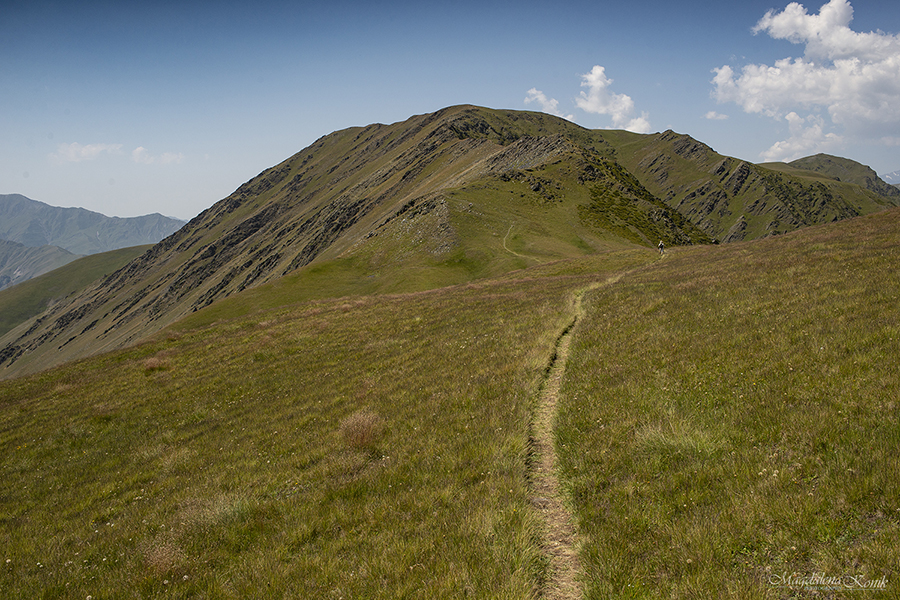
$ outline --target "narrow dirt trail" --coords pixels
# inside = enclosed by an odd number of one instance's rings
[[[505,235],[503,239],[502,245],[505,251],[509,252],[509,253],[522,258],[530,258],[520,254],[510,249],[507,245],[507,240],[510,234],[515,223],[510,223],[508,230]]]
[[[514,222],[510,223],[509,227],[503,239],[502,244],[503,249],[507,252],[515,256],[525,259],[532,260],[538,263],[543,263],[546,261],[535,257],[522,254],[516,252],[508,247],[507,242],[513,227],[518,223]]]
[[[551,600],[577,600],[583,596],[579,577],[580,571],[577,550],[578,544],[574,518],[566,506],[558,474],[553,428],[556,416],[559,391],[565,371],[573,330],[583,314],[581,300],[584,293],[601,285],[597,283],[576,293],[573,319],[557,340],[554,354],[549,363],[547,375],[543,381],[533,424],[532,441],[533,460],[532,475],[532,504],[538,511],[544,523],[544,551],[550,559],[550,574],[541,597]]]

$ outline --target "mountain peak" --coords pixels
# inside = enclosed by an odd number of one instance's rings
[[[795,167],[812,171],[832,177],[839,181],[854,183],[885,197],[900,199],[900,190],[879,178],[875,171],[867,166],[850,159],[820,153],[816,155],[795,160],[787,164]]]
[[[624,131],[590,130],[550,114],[459,105],[392,124],[348,128],[330,134],[250,180],[135,260],[82,293],[59,303],[32,322],[0,338],[0,362],[8,377],[134,342],[204,307],[288,275],[317,282],[302,294],[394,292],[454,284],[564,258],[625,246],[654,247],[661,238],[669,245],[752,239],[881,209],[893,201],[851,183],[833,181],[827,186],[720,155],[692,137],[670,131],[649,135]]]
[[[895,186],[900,185],[900,170],[897,170],[890,173],[881,176],[881,179],[887,183]]]

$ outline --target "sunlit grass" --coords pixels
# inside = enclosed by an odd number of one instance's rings
[[[799,597],[805,591],[772,585],[781,574],[885,577],[892,595],[900,584],[900,475],[898,411],[900,336],[897,230],[900,214],[892,212],[753,243],[672,250],[664,259],[645,249],[540,264],[492,280],[412,294],[309,300],[254,311],[251,304],[224,303],[135,348],[0,384],[0,529],[0,589],[5,597],[83,598],[87,597],[534,598],[549,568],[540,546],[541,524],[529,501],[529,438],[537,391],[558,337],[574,316],[574,295],[582,292],[585,315],[575,327],[556,422],[558,453],[578,525],[586,597]]]
[[[528,501],[528,439],[534,395],[557,336],[570,318],[571,291],[604,274],[603,259],[564,268],[566,276],[518,277],[416,294],[318,301],[222,320],[203,328],[171,330],[150,343],[35,376],[0,384],[0,529],[4,541],[0,581],[5,597],[86,598],[141,597],[444,598],[525,598],[535,594],[547,565],[538,545],[540,527]],[[647,260],[642,251],[611,261],[614,268]]]
[[[900,331],[897,213],[819,228],[759,243],[684,250],[585,297],[589,317],[579,324],[564,386],[558,430],[563,467],[570,484],[583,536],[588,597],[782,597],[799,591],[770,586],[773,576],[794,573],[885,577],[898,587],[900,523],[900,424],[898,418]]]

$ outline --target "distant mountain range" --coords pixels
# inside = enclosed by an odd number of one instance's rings
[[[881,179],[890,184],[896,186],[900,186],[900,170],[898,170],[881,176]]]
[[[80,208],[64,208],[54,207],[18,194],[0,195],[0,239],[5,243],[0,243],[0,289],[16,284],[64,265],[79,257],[129,247],[155,243],[178,230],[186,222],[156,214],[129,218],[110,217]]]
[[[19,243],[0,239],[0,290],[32,278],[62,266],[78,258],[77,255],[57,246],[47,245],[36,247],[29,247]]]
[[[51,307],[31,321],[0,338],[0,377],[14,376],[133,343],[194,312],[245,290],[292,275],[308,281],[292,299],[417,290],[462,283],[554,260],[625,247],[654,248],[660,239],[669,246],[752,240],[900,206],[900,194],[859,163],[825,155],[784,163],[758,165],[722,155],[690,136],[670,131],[647,135],[622,131],[588,130],[566,120],[542,113],[455,106],[390,125],[376,124],[333,132],[248,182],[116,272]]]
[[[0,239],[17,242],[30,247],[53,245],[63,248],[75,254],[88,255],[133,246],[155,243],[178,230],[186,222],[157,214],[126,218],[110,217],[81,208],[63,208],[51,206],[17,194],[0,195]]]

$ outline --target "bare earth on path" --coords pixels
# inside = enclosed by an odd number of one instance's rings
[[[542,385],[532,432],[533,469],[532,476],[532,503],[539,513],[544,523],[543,535],[546,555],[551,559],[549,577],[541,596],[551,600],[574,600],[582,597],[577,550],[577,534],[570,511],[565,506],[558,476],[553,429],[559,392],[566,365],[573,330],[581,314],[581,298],[583,291],[576,294],[574,318],[558,339],[554,355],[551,359],[546,377]]]

